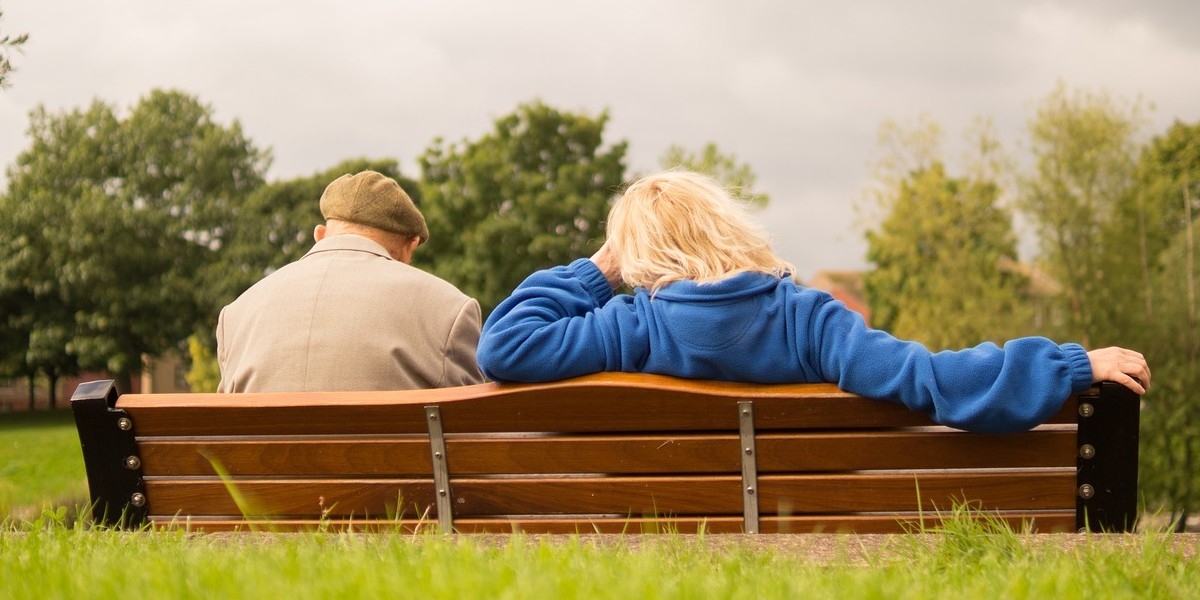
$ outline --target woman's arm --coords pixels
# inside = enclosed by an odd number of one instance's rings
[[[608,277],[591,259],[579,259],[568,265],[536,272],[519,285],[510,296],[497,307],[485,322],[476,357],[485,375],[493,380],[531,382],[556,380],[603,371],[620,371],[624,365],[637,364],[645,345],[646,336],[627,295],[613,301],[613,290]]]

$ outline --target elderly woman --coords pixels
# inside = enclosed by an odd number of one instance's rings
[[[1088,352],[1075,343],[1060,344],[1041,337],[1018,338],[1000,347],[990,343],[954,352],[930,352],[925,346],[868,327],[860,316],[826,293],[795,284],[792,266],[775,255],[741,203],[710,178],[691,172],[669,171],[648,176],[630,185],[610,210],[605,244],[593,257],[531,274],[490,316],[484,326],[476,357],[485,375],[497,381],[548,381],[605,371],[646,372],[689,378],[763,383],[830,382],[862,396],[899,402],[946,425],[976,431],[999,432],[1025,430],[1048,419],[1069,395],[1102,380],[1113,380],[1142,395],[1151,378],[1148,365],[1140,353],[1115,347]],[[613,295],[623,282],[633,287],[633,295]]]

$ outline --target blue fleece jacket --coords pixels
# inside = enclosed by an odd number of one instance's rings
[[[1092,383],[1092,371],[1085,350],[1077,344],[1058,344],[1040,336],[1015,339],[1000,348],[991,342],[959,351],[931,352],[919,343],[902,340],[867,326],[861,316],[825,292],[796,285],[793,281],[759,273],[743,273],[709,285],[680,280],[664,287],[652,298],[648,290],[637,288],[632,295],[614,295],[602,272],[588,258],[532,274],[486,319],[476,356],[485,375],[496,381],[550,381],[604,371],[645,372],[689,378],[765,383],[830,382],[851,393],[900,403],[943,424],[967,430],[990,432],[1022,431],[1047,420],[1072,392],[1084,390]]]

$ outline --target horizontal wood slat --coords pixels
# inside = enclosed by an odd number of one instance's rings
[[[896,469],[1017,468],[1058,467],[1075,467],[1075,430],[1032,430],[1017,437],[1010,435],[969,434],[957,431],[867,431],[844,433],[784,434],[766,433],[756,437],[758,468],[760,472]]]
[[[430,477],[432,466],[428,436],[422,435],[403,439],[293,439],[247,440],[233,439],[211,440],[148,440],[139,445],[144,474],[151,477],[162,475],[216,475],[215,465],[220,465],[226,473],[236,476],[257,475],[295,476],[302,475],[318,478],[380,476],[396,477],[413,476]]]
[[[790,471],[816,472],[885,469],[1062,467],[1074,464],[1075,431],[1033,431],[1022,436],[1016,445],[1011,437],[939,431],[909,431],[763,434],[757,438],[759,471],[764,473]],[[446,440],[450,472],[457,476],[488,474],[587,473],[633,474],[640,473],[740,473],[741,452],[738,437],[733,434],[692,434],[458,438]],[[151,439],[139,446],[145,475],[214,475],[214,463],[233,475],[308,475],[316,478],[427,475],[432,471],[428,436],[415,435],[402,439],[231,439],[197,440]]]
[[[510,533],[514,532],[562,534],[619,533],[744,533],[742,519],[737,517],[702,518],[677,517],[666,519],[641,518],[619,519],[462,519],[455,522],[456,531],[463,533]],[[942,524],[942,517],[935,513],[904,513],[864,515],[840,514],[775,517],[765,517],[760,520],[760,534],[823,533],[892,534],[934,530]],[[977,516],[1006,522],[1016,531],[1027,529],[1040,532],[1073,532],[1075,525],[1074,510],[1048,510],[1044,511],[1007,511]]]
[[[476,534],[506,534],[519,532],[533,534],[579,534],[706,533],[729,534],[744,533],[741,517],[613,518],[547,518],[463,519],[455,521],[455,532]],[[325,520],[291,519],[260,521],[237,519],[177,519],[156,517],[151,522],[157,527],[186,529],[207,532],[250,531],[280,532],[316,530],[414,534],[436,532],[437,523],[428,519],[387,519],[371,520],[334,518]],[[943,520],[938,513],[910,513],[855,515],[839,514],[764,518],[760,522],[760,532],[767,534],[824,533],[893,534],[936,530]],[[1075,527],[1074,511],[1010,511],[979,516],[1005,522],[1016,531],[1057,532],[1073,532]]]
[[[894,403],[861,398],[828,384],[761,385],[695,381],[639,374],[604,373],[563,382],[521,385],[491,383],[453,388],[399,392],[311,392],[244,395],[158,394],[127,394],[120,397],[116,406],[129,412],[138,435],[400,434],[426,432],[423,406],[441,405],[446,433],[549,431],[570,432],[653,431],[696,431],[728,428],[738,400],[754,400],[757,430],[808,428],[885,427],[931,425],[930,419]],[[1049,422],[1074,422],[1071,413],[1064,406]]]
[[[158,479],[146,478],[145,485],[151,515],[168,518],[176,514],[193,515],[231,516],[244,514],[258,516],[320,515],[331,517],[381,518],[402,515],[412,516],[426,513],[434,503],[435,491],[432,479],[361,480],[237,480],[231,485],[244,500],[244,506],[239,506],[227,485],[216,478],[196,479]]]
[[[857,475],[772,475],[759,478],[759,512],[774,514],[799,514],[817,512],[834,512],[899,511],[916,509],[949,511],[956,503],[986,510],[999,509],[1037,510],[1042,509],[1074,509],[1074,472],[1070,470],[982,473],[933,472]]]
[[[986,510],[999,509],[1039,510],[1073,508],[1073,472],[1044,472],[956,473],[934,472],[857,475],[760,476],[758,494],[761,515],[797,515],[806,513],[946,510],[963,503]],[[652,477],[617,477],[457,479],[450,484],[455,518],[531,514],[614,514],[618,516],[693,515],[739,515],[743,511],[741,481],[737,476],[660,476]],[[241,515],[286,516],[318,513],[330,516],[384,517],[397,515],[397,505],[406,515],[433,514],[435,488],[431,480],[342,480],[236,479],[231,485],[247,502],[239,508],[226,484],[217,478],[195,479],[147,478],[146,485],[153,515]]]
[[[1030,509],[1065,508],[1074,507],[1073,472],[1027,472],[969,474],[934,472],[926,473],[784,476],[759,476],[759,514],[797,514],[834,511],[847,512],[950,509],[955,502],[970,501],[983,508]],[[584,513],[673,514],[740,514],[743,508],[741,481],[737,476],[684,477],[627,477],[563,479],[510,479],[506,480],[462,479],[453,482],[456,517],[502,514]]]

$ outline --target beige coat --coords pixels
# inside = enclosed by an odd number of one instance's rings
[[[382,246],[359,235],[332,235],[316,243],[305,256],[262,279],[221,311],[216,333],[221,379],[218,391],[229,392],[396,390],[458,386],[483,382],[475,357],[481,324],[480,305],[444,280],[391,258]]]

